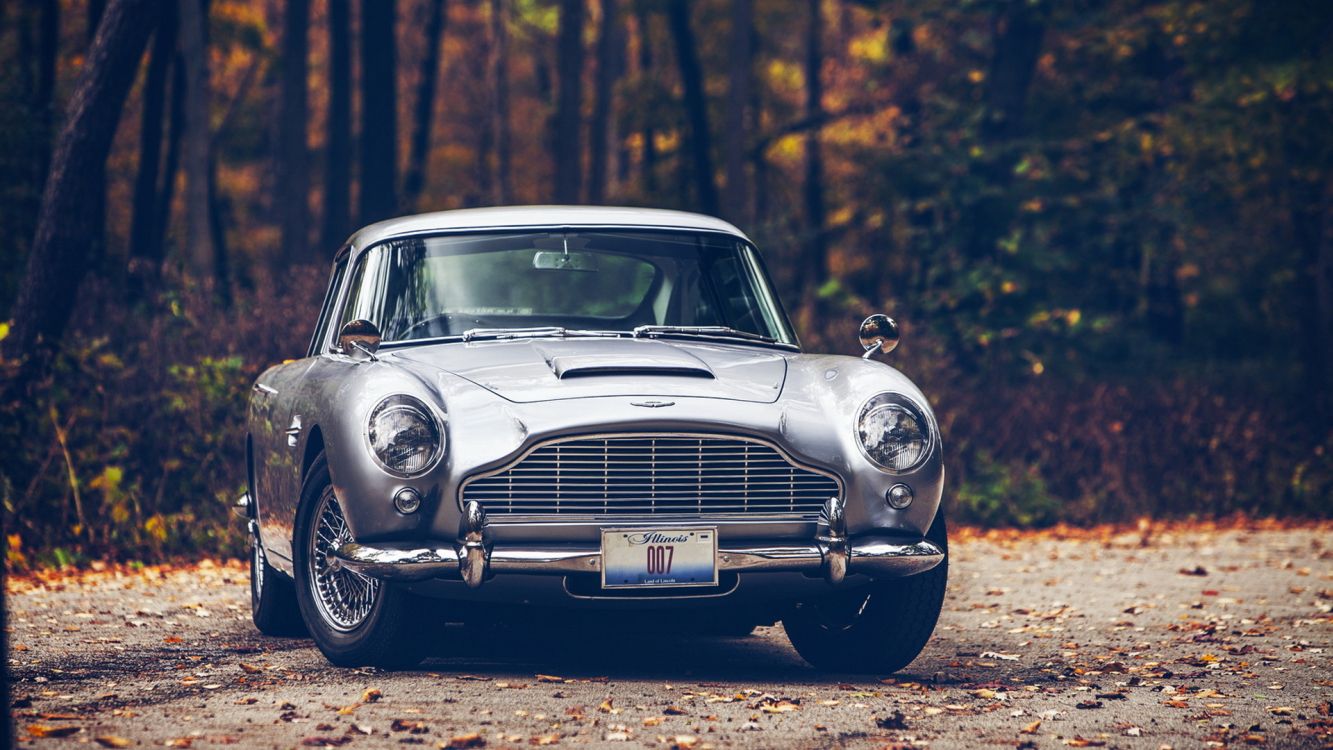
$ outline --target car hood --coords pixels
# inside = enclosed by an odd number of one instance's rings
[[[751,346],[638,339],[526,339],[429,345],[392,352],[395,360],[446,371],[471,381],[510,401],[526,403],[552,400],[608,396],[697,397],[771,403],[778,399],[787,375],[787,357],[782,353]]]

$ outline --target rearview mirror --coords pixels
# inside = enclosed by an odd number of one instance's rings
[[[533,257],[533,268],[537,270],[593,272],[598,270],[596,255],[592,253],[552,251],[538,250]]]
[[[876,353],[886,354],[895,349],[901,339],[898,327],[894,320],[883,314],[875,314],[868,317],[859,325],[859,336],[860,342],[865,351],[863,358],[868,359]]]
[[[372,360],[376,359],[375,354],[381,343],[382,336],[377,326],[368,320],[356,319],[345,324],[340,331],[337,343],[343,354],[354,357],[363,356]]]

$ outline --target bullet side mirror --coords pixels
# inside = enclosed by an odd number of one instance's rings
[[[380,330],[372,322],[362,319],[348,321],[339,332],[338,345],[343,354],[356,358],[364,357],[373,361],[377,359],[375,354],[381,343],[382,338]]]
[[[865,351],[863,358],[868,359],[876,353],[888,354],[900,343],[900,334],[898,326],[894,320],[883,314],[875,314],[868,317],[859,325],[859,340]]]

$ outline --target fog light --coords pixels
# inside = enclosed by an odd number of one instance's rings
[[[400,513],[407,514],[415,513],[421,507],[421,496],[415,489],[408,487],[400,490],[395,494],[393,499],[395,507]]]
[[[886,493],[886,500],[889,506],[898,510],[902,510],[910,506],[914,499],[914,494],[912,490],[909,486],[900,483],[892,486]]]

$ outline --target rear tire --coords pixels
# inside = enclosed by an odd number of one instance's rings
[[[793,647],[809,663],[823,671],[888,674],[902,669],[911,663],[925,647],[935,627],[945,597],[948,563],[946,522],[941,508],[926,537],[944,550],[946,556],[934,569],[904,578],[879,580],[853,590],[839,591],[817,600],[800,603],[782,622]]]
[[[280,637],[296,637],[305,636],[307,632],[298,607],[293,582],[279,571],[268,564],[266,554],[257,534],[251,534],[250,580],[252,619],[257,629],[264,635]]]
[[[383,582],[367,578],[347,569],[332,569],[329,564],[335,546],[352,540],[331,484],[326,458],[322,453],[314,462],[304,483],[293,544],[296,598],[305,623],[317,647],[333,665],[345,667],[373,666],[392,669],[414,667],[425,656],[424,630],[435,624],[430,617],[431,608],[422,606],[422,599]]]

